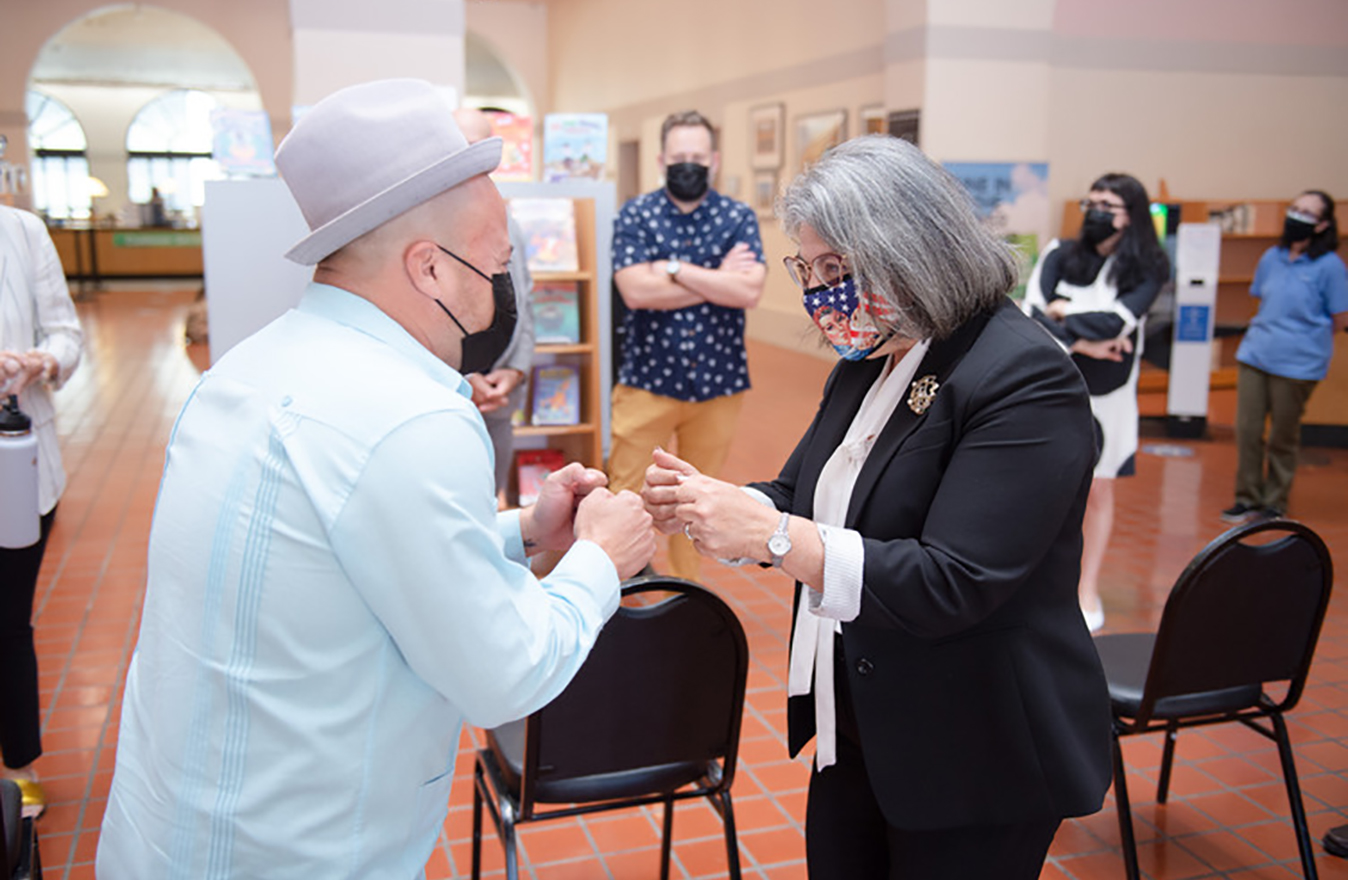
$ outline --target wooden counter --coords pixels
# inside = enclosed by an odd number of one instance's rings
[[[199,278],[204,274],[200,230],[90,228],[67,227],[49,229],[66,275],[71,280],[96,282],[113,279]]]

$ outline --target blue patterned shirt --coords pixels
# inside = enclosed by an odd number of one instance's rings
[[[618,381],[622,384],[684,401],[699,402],[743,391],[750,388],[744,342],[745,310],[706,303],[668,310],[635,309],[626,314],[624,351]],[[616,220],[613,247],[613,271],[629,266],[674,258],[706,268],[716,268],[736,243],[747,243],[761,263],[764,256],[756,215],[749,206],[711,190],[692,213],[683,214],[662,189],[636,197],[625,204]]]

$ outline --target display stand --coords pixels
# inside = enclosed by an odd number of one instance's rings
[[[581,339],[575,344],[542,343],[536,346],[534,364],[560,364],[576,367],[581,385],[578,425],[516,426],[516,449],[551,447],[562,451],[566,459],[603,469],[610,431],[611,353],[602,341],[608,338],[611,321],[611,250],[616,201],[614,184],[596,181],[570,181],[555,183],[503,182],[497,185],[504,198],[568,198],[574,203],[578,268],[576,272],[535,272],[534,283],[565,282],[577,284]]]
[[[1180,223],[1178,231],[1174,325],[1167,392],[1167,433],[1174,437],[1195,438],[1205,436],[1212,364],[1215,305],[1221,246],[1221,232],[1216,225],[1204,223]]]

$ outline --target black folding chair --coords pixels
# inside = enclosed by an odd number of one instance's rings
[[[0,872],[4,880],[41,880],[42,872],[34,820],[30,818],[22,818],[22,793],[17,783],[8,779],[0,779]]]
[[[1310,880],[1318,877],[1284,714],[1296,706],[1304,687],[1333,585],[1332,561],[1326,545],[1310,528],[1290,520],[1273,520],[1238,526],[1214,540],[1198,554],[1179,577],[1165,605],[1157,633],[1105,634],[1094,639],[1106,672],[1114,717],[1114,781],[1125,866],[1129,880],[1137,880],[1139,873],[1120,737],[1165,730],[1157,800],[1166,803],[1177,735],[1181,728],[1235,721],[1277,743],[1304,875]],[[1266,685],[1287,682],[1282,698],[1269,695]]]
[[[488,808],[505,850],[507,878],[517,879],[516,826],[522,823],[663,802],[661,880],[668,880],[674,801],[706,797],[722,818],[731,880],[741,878],[731,792],[735,769],[748,666],[748,648],[741,623],[721,598],[690,581],[652,575],[632,580],[623,587],[624,604],[605,627],[581,670],[560,697],[528,718],[487,732],[488,747],[477,752],[474,775],[472,878],[480,877],[483,804]],[[669,594],[648,604],[634,605],[632,597],[658,593]],[[540,804],[564,805],[540,811]]]

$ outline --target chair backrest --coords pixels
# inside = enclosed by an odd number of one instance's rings
[[[1139,720],[1150,719],[1154,703],[1163,698],[1243,686],[1288,681],[1288,691],[1277,707],[1285,711],[1293,707],[1301,695],[1334,583],[1331,556],[1321,537],[1304,525],[1290,520],[1272,520],[1237,526],[1215,539],[1197,555],[1180,576],[1164,607],[1139,711]]]
[[[741,623],[728,605],[715,594],[692,582],[670,577],[648,576],[625,583],[623,597],[659,592],[670,594],[649,605],[623,604],[605,626],[584,665],[566,689],[554,701],[529,717],[526,727],[522,801],[529,810],[531,779],[561,780],[683,762],[722,759],[724,785],[733,781],[748,667],[748,646]]]

